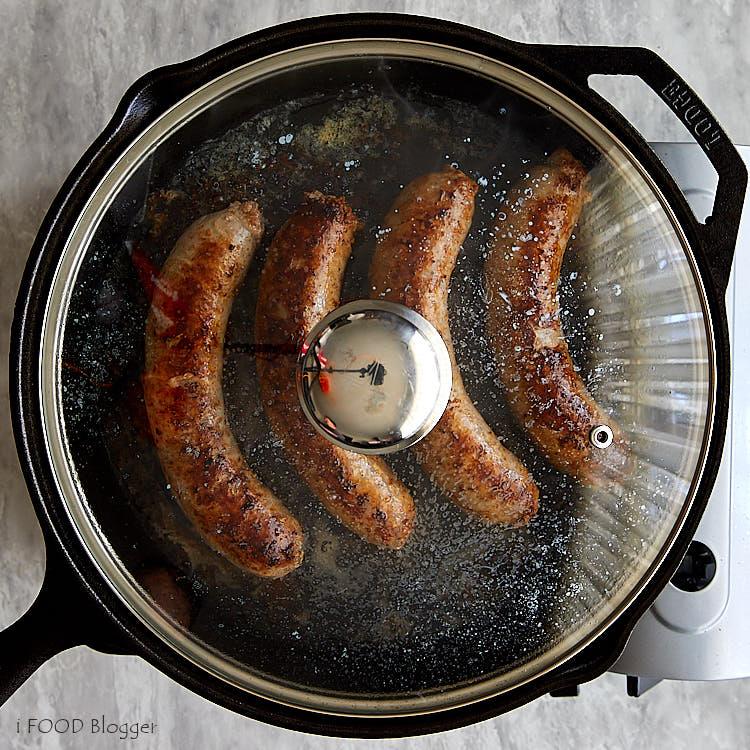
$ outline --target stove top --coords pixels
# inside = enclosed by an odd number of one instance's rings
[[[687,555],[674,577],[637,625],[623,653],[611,671],[628,675],[628,693],[636,697],[663,679],[694,680],[730,679],[750,676],[750,499],[750,395],[745,385],[750,382],[750,328],[744,315],[750,313],[750,200],[747,200],[739,233],[733,268],[726,295],[728,320],[732,351],[730,413],[724,453],[717,479],[706,510]],[[717,180],[716,174],[697,144],[656,143],[651,145],[676,179],[698,219],[703,221],[711,212]],[[738,146],[739,151],[750,168],[750,146]]]

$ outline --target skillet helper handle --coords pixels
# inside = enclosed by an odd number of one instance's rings
[[[126,653],[127,649],[116,636],[113,624],[104,620],[102,613],[74,576],[67,561],[58,553],[50,555],[49,550],[55,548],[47,543],[48,554],[44,580],[39,594],[29,609],[15,622],[0,633],[0,707],[43,664],[55,655],[75,646],[84,645],[110,653]]]
[[[722,293],[726,289],[732,264],[748,179],[746,166],[733,144],[706,106],[687,83],[662,59],[649,49],[637,47],[530,45],[550,67],[567,76],[596,96],[588,83],[590,75],[628,75],[638,77],[652,89],[677,116],[706,155],[718,174],[718,185],[711,217],[701,224],[690,212],[690,219],[694,230],[705,248],[714,280]]]

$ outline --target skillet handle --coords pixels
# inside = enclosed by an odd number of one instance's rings
[[[47,544],[48,553],[44,580],[39,594],[27,612],[11,625],[0,633],[0,707],[43,664],[55,655],[75,646],[88,645],[97,650],[109,653],[128,653],[127,646],[119,639],[111,622],[106,621],[101,611],[75,578],[68,563],[59,552],[49,555],[49,550],[56,548],[51,544]]]
[[[703,224],[689,212],[694,231],[704,246],[713,277],[721,292],[726,289],[731,268],[747,183],[747,169],[735,147],[709,110],[692,89],[667,63],[651,50],[635,47],[529,45],[547,65],[571,79],[611,110],[611,106],[588,85],[591,74],[637,76],[652,89],[677,116],[705,153],[718,174],[718,184],[712,214]]]

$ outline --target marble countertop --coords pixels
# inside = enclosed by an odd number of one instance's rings
[[[41,537],[18,465],[9,420],[7,354],[13,302],[26,257],[42,217],[70,168],[104,125],[126,87],[140,75],[158,66],[187,59],[237,36],[279,22],[317,14],[363,10],[383,10],[436,16],[474,25],[520,41],[641,45],[660,53],[697,90],[736,143],[750,143],[750,44],[750,4],[745,0],[578,0],[510,0],[504,3],[433,0],[391,0],[371,2],[283,0],[206,2],[174,0],[131,2],[127,0],[0,0],[0,68],[4,85],[0,111],[0,477],[0,628],[8,626],[28,608],[41,584],[45,560]],[[313,737],[273,728],[233,714],[196,697],[137,658],[103,655],[81,646],[49,660],[0,710],[0,745],[10,748],[195,748],[240,746],[334,750],[356,742]],[[504,716],[472,727],[423,738],[389,741],[392,748],[573,748],[740,748],[750,743],[750,680],[714,683],[664,682],[638,700],[626,697],[624,676],[606,675],[584,686],[578,699],[544,698]],[[156,722],[156,731],[135,740],[87,733],[32,735],[17,732],[17,721],[35,717],[100,717],[115,721]],[[682,126],[661,104],[619,81],[607,88],[648,139],[686,140]]]

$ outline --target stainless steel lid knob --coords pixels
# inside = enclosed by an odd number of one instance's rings
[[[320,321],[306,339],[298,360],[298,390],[302,409],[315,428],[331,441],[352,451],[375,454],[396,451],[414,444],[430,431],[441,417],[448,403],[452,380],[451,362],[444,342],[434,327],[418,313],[402,305],[382,300],[359,300],[341,306]]]

